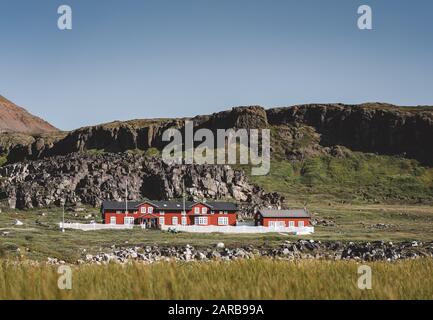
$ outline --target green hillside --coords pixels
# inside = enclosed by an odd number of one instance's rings
[[[264,187],[268,191],[282,192],[288,199],[294,199],[298,202],[307,202],[317,200],[341,201],[359,203],[363,202],[374,203],[387,203],[400,202],[417,204],[418,203],[433,203],[433,168],[423,167],[417,161],[391,156],[383,156],[354,152],[344,157],[322,156],[311,157],[304,160],[272,160],[269,176],[250,176],[254,182]]]

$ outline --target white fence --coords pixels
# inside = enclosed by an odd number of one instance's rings
[[[60,228],[64,227],[66,229],[73,229],[87,231],[95,230],[99,230],[118,229],[116,230],[123,229],[133,229],[133,225],[127,225],[129,224],[124,225],[110,224],[99,224],[93,223],[89,224],[77,223],[64,223],[64,226],[62,226],[62,223],[58,223]]]
[[[257,233],[289,233],[299,235],[306,235],[314,233],[314,227],[274,227],[252,226],[206,226],[190,225],[186,226],[180,225],[174,226],[162,225],[160,229],[165,231],[174,230],[182,232],[199,233],[222,233],[243,234],[248,233],[252,234]],[[81,230],[85,231],[100,230],[118,230],[133,229],[134,225],[100,224],[93,223],[89,224],[77,223],[66,223],[63,225],[59,223],[60,228]]]
[[[252,226],[203,226],[191,225],[185,226],[181,225],[173,226],[166,225],[162,225],[160,229],[166,231],[170,230],[174,230],[182,232],[199,233],[252,233],[289,233],[299,235],[306,235],[314,233],[314,227],[274,227]]]

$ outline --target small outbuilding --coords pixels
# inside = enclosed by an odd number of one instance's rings
[[[284,209],[280,210],[274,209],[260,209],[255,216],[255,226],[274,227],[295,227],[299,228],[311,226],[311,216],[307,209]]]

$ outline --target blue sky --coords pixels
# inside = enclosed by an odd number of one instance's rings
[[[56,1],[0,0],[0,94],[65,130],[109,121],[139,118],[189,116],[216,112],[240,105],[284,106],[303,103],[330,102],[356,103],[378,101],[407,105],[433,104],[433,2],[429,0],[402,1],[372,0],[304,0],[300,1],[278,0],[117,0],[68,0]],[[373,8],[373,31],[362,31],[357,28],[357,7],[366,3]],[[73,31],[57,30],[57,7],[62,4],[71,5],[73,12]]]

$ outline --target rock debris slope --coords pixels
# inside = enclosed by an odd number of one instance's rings
[[[283,198],[275,193],[266,193],[259,187],[250,183],[244,173],[233,169],[229,166],[193,165],[186,166],[176,165],[167,165],[158,158],[148,157],[126,153],[113,153],[97,155],[90,155],[73,153],[67,156],[58,156],[36,161],[28,161],[0,167],[0,201],[9,207],[23,209],[53,205],[60,205],[63,200],[68,204],[87,204],[95,206],[99,206],[103,200],[124,200],[127,179],[129,199],[135,200],[146,198],[158,200],[182,198],[184,180],[186,197],[191,200],[215,199],[236,201],[242,205],[243,212],[251,214],[258,206],[270,206],[275,207],[281,205]]]

